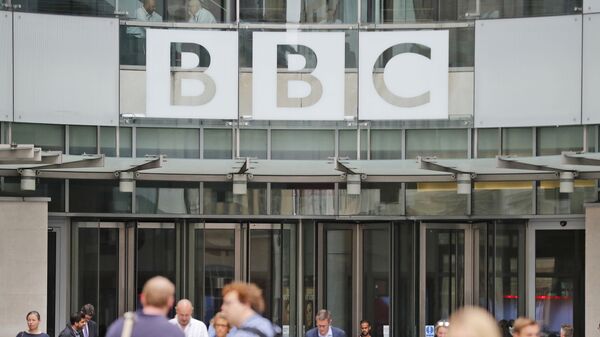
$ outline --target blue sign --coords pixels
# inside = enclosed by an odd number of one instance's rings
[[[435,330],[434,325],[425,325],[425,336],[428,337],[433,337],[435,333]]]

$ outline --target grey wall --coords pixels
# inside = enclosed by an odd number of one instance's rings
[[[585,281],[585,336],[598,336],[599,333],[597,329],[600,322],[600,301],[597,300],[600,298],[600,268],[597,268],[600,257],[600,245],[597,244],[600,242],[600,204],[587,204],[585,212]]]
[[[583,36],[583,82],[582,105],[582,122],[585,124],[596,123],[600,123],[600,31],[600,14],[591,14],[589,15],[584,15],[583,24],[584,31]]]
[[[586,13],[596,13],[600,12],[600,1],[598,0],[583,0],[583,12]]]
[[[0,227],[2,231],[0,238],[0,280],[0,324],[0,336],[13,336],[27,328],[25,316],[30,310],[37,310],[42,316],[41,330],[46,332],[47,282],[47,245],[48,217],[47,206],[48,198],[10,198],[2,197],[0,201]]]
[[[61,124],[118,125],[119,52],[119,27],[117,19],[98,18],[22,13],[14,13],[14,70],[15,74],[14,93],[14,121],[19,122],[29,122]]]
[[[11,121],[13,117],[12,100],[12,48],[12,16],[10,12],[0,11],[0,121]]]
[[[581,71],[582,15],[477,21],[475,31],[475,127],[530,126],[579,124],[581,120]]]

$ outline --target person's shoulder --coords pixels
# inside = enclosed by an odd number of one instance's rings
[[[117,337],[121,336],[121,332],[123,325],[123,318],[119,318],[111,324],[108,328],[106,335],[106,337]]]
[[[308,337],[314,336],[316,335],[315,333],[317,328],[315,327],[312,328],[305,333],[305,336]]]
[[[175,317],[173,318],[168,320],[168,322],[172,324],[176,324],[177,322],[177,318]]]
[[[161,324],[165,331],[169,333],[168,334],[169,336],[178,337],[184,337],[185,335],[181,329],[177,326],[175,324],[171,324],[170,322],[168,323],[163,325]]]
[[[201,327],[202,328],[206,329],[207,327],[205,323],[200,320],[193,318],[190,320],[192,321],[194,325],[195,324]]]
[[[346,335],[345,331],[339,328],[335,327],[332,326],[332,332],[334,337],[342,336],[346,336]]]

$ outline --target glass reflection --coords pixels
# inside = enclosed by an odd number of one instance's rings
[[[381,226],[381,228],[375,228],[375,226],[370,226],[364,229],[363,281],[364,279],[363,308],[364,318],[370,322],[375,336],[383,336],[384,326],[390,325],[390,249],[390,233],[389,226]]]
[[[467,201],[467,196],[456,194],[457,187],[456,183],[406,183],[406,215],[462,215],[466,213]]]
[[[267,193],[266,184],[260,183],[247,183],[247,193],[243,195],[233,195],[233,188],[231,183],[212,183],[206,182],[203,189],[204,203],[204,214],[266,214],[267,207],[266,194]]]
[[[533,183],[529,181],[516,181],[514,182],[475,182],[473,192],[473,214],[501,214],[508,215],[533,214],[532,204],[533,188]]]
[[[597,189],[597,180],[574,180],[574,193],[560,193],[560,185],[559,181],[539,181],[537,189],[537,204],[538,214],[582,214],[585,212],[584,205],[587,202],[594,202],[598,200]]]
[[[200,204],[199,193],[200,195],[199,183],[158,182],[142,181],[136,183],[136,213],[162,214],[166,213],[177,214],[199,214],[200,208]]]
[[[399,183],[361,183],[361,195],[351,195],[347,194],[347,190],[345,184],[340,184],[339,189],[340,214],[345,215],[359,214],[364,215],[399,215],[403,213],[402,207],[403,205],[402,185]]]
[[[325,274],[325,282],[324,287],[327,291],[325,297],[325,307],[333,313],[335,313],[336,326],[348,332],[352,331],[352,278],[353,274],[352,269],[352,229],[338,229],[328,228],[325,232],[325,264],[324,268]]]
[[[282,215],[289,214],[318,215],[334,215],[334,188],[333,184],[272,184],[271,190],[272,200],[272,214],[278,214]]]

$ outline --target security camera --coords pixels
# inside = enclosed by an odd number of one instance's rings
[[[565,227],[567,225],[567,221],[563,221],[565,220],[561,221],[559,222],[561,223],[559,223],[561,227]]]

